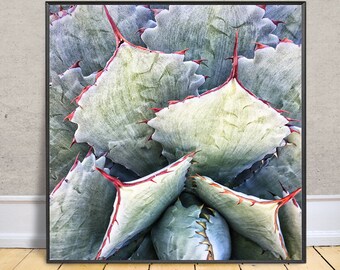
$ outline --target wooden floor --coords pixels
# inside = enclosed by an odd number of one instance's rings
[[[45,264],[45,249],[0,249],[0,269],[3,270],[58,270],[73,270],[77,269],[82,270],[162,270],[250,270],[254,269],[261,270],[288,270],[292,269],[299,270],[327,270],[336,269],[340,270],[340,246],[333,247],[311,247],[307,248],[307,264],[287,264],[283,265],[267,264],[258,264],[254,265],[248,264],[213,264],[215,265],[209,264]]]

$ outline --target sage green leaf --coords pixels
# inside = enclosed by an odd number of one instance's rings
[[[143,240],[137,250],[130,256],[129,260],[149,260],[147,261],[154,260],[158,260],[158,258],[153,245],[150,234],[147,234],[143,239]]]
[[[266,155],[275,151],[276,147],[280,146],[283,140],[290,132],[286,125],[288,121],[275,110],[251,94],[240,85],[237,79],[231,79],[219,87],[200,96],[183,101],[165,108],[157,113],[155,118],[151,119],[148,123],[155,131],[151,138],[162,144],[163,154],[168,160],[172,161],[189,152],[198,151],[194,159],[198,163],[192,165],[191,172],[210,176],[223,183],[228,183],[237,175],[244,170],[251,167],[253,163],[261,159]]]
[[[239,58],[239,79],[245,87],[252,90],[255,95],[270,102],[274,108],[288,111],[290,118],[301,120],[301,115],[302,109],[301,105],[302,97],[302,88],[301,47],[292,43],[280,42],[275,49],[270,47],[256,50],[255,53],[254,59]]]
[[[232,247],[232,252],[231,259],[234,260],[239,260],[246,261],[244,260],[261,261],[272,261],[279,260],[272,253],[268,251],[264,251],[261,247],[254,242],[245,237],[233,230],[230,230]]]
[[[277,196],[282,195],[282,186],[290,193],[302,186],[302,160],[301,151],[302,147],[301,142],[301,129],[297,127],[290,127],[296,132],[293,132],[287,137],[285,146],[277,148],[277,154],[270,158],[266,165],[259,170],[254,175],[239,186],[234,188],[236,190],[247,194],[256,196],[265,199],[273,199],[273,194]],[[296,198],[301,204],[301,194],[297,194]]]
[[[90,154],[80,163],[77,158],[75,163],[67,175],[52,192],[50,196],[50,259],[53,260],[92,260],[94,259],[110,219],[110,214],[115,195],[115,191],[114,186],[105,179],[99,172],[95,170],[95,166],[103,168],[105,161],[105,156],[96,160],[94,155]]]
[[[294,197],[293,199],[285,204],[279,211],[279,216],[281,227],[285,242],[289,255],[292,260],[302,260],[302,212],[300,207]],[[283,190],[283,196],[287,196],[289,193]]]
[[[178,51],[188,48],[190,49],[186,52],[187,59],[207,59],[206,65],[200,65],[199,73],[210,77],[202,87],[205,89],[211,89],[223,83],[226,79],[231,69],[231,62],[224,59],[232,55],[235,31],[238,30],[240,37],[240,45],[239,54],[248,57],[253,57],[255,45],[255,42],[263,42],[267,44],[277,44],[278,38],[270,33],[275,29],[275,25],[267,18],[263,18],[265,11],[255,5],[170,5],[169,10],[164,10],[155,16],[157,25],[155,28],[148,29],[142,34],[142,38],[149,49],[171,52]]]
[[[228,260],[230,256],[231,251],[230,247],[231,245],[230,241],[229,228],[224,219],[215,211],[211,209],[207,212],[203,205],[200,206],[193,204],[187,207],[183,206],[181,200],[177,200],[174,206],[169,207],[163,215],[159,222],[153,226],[151,233],[153,243],[157,254],[160,260]]]
[[[108,22],[102,5],[77,5],[72,13],[52,22],[50,28],[50,69],[60,74],[77,61],[81,60],[80,64],[85,75],[87,75],[104,67],[111,56],[115,49],[115,40],[109,22]],[[132,42],[137,45],[144,45],[138,32],[139,28],[155,26],[152,20],[153,15],[151,10],[142,6],[128,5],[110,5],[107,7],[124,34]]]
[[[287,38],[294,41],[297,45],[302,43],[302,5],[267,5],[266,8],[265,17],[269,18],[276,21],[281,21],[284,23],[279,23],[277,27],[273,33],[282,39]]]
[[[99,169],[99,170],[108,180],[113,182],[117,190],[117,194],[114,204],[114,210],[112,213],[109,226],[104,237],[100,248],[95,259],[106,259],[128,244],[134,237],[145,230],[157,220],[164,211],[179,195],[183,189],[185,180],[185,176],[192,160],[192,154],[184,157],[172,164],[148,176],[129,182],[122,182]]]
[[[71,103],[72,99],[87,85],[94,83],[94,75],[84,77],[80,68],[75,68],[66,71],[62,76],[58,76],[55,72],[51,72],[51,84],[49,90],[49,135],[50,139],[49,144],[50,164],[49,168],[50,174],[50,193],[60,180],[65,177],[72,165],[74,157],[80,152],[80,158],[84,157],[88,151],[89,146],[84,144],[76,144],[71,147],[70,146],[72,142],[77,125],[67,122],[62,121],[75,107],[75,105]]]
[[[279,200],[265,200],[234,191],[215,182],[211,178],[200,176],[194,177],[197,195],[210,206],[218,211],[226,220],[231,228],[243,236],[255,242],[265,250],[269,250],[274,256],[287,259],[289,255],[286,249],[281,230],[278,215],[279,208],[285,204],[299,192],[301,191],[301,188],[295,191],[291,194]]]
[[[136,47],[127,42],[123,42],[119,47],[103,72],[94,85],[83,94],[78,102],[79,106],[76,110],[71,121],[79,125],[75,134],[76,142],[85,142],[94,147],[97,156],[107,152],[107,156],[114,162],[122,165],[141,176],[146,175],[165,166],[167,161],[161,157],[162,148],[160,144],[149,139],[153,132],[152,128],[142,122],[153,117],[154,113],[151,108],[165,106],[169,100],[178,99],[197,94],[197,89],[204,81],[203,77],[195,74],[198,64],[191,62],[183,62],[183,55],[177,54],[166,54]]]

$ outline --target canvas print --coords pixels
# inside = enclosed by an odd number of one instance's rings
[[[303,215],[304,204],[303,141],[304,128],[303,53],[304,48],[303,5],[295,2],[284,5],[244,3],[238,5],[225,3],[168,4],[160,3],[148,4],[104,3],[67,5],[51,2],[47,4],[48,58],[48,155],[49,159],[48,186],[48,261],[95,261],[117,262],[151,261],[300,262],[305,259]]]

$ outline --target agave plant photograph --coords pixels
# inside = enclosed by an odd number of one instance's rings
[[[212,261],[235,262],[303,262],[305,258],[305,164],[304,141],[305,126],[304,97],[305,4],[300,2],[256,4],[243,2],[238,4],[218,3],[121,3],[117,2],[75,3],[46,3],[47,58],[48,182],[47,186],[48,240],[48,261],[91,262],[189,261],[198,262]]]

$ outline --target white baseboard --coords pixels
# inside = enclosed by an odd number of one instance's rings
[[[46,217],[45,196],[0,196],[0,247],[37,248],[42,248],[46,246]],[[307,197],[307,245],[340,245],[340,195],[311,195]]]

